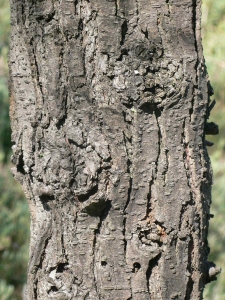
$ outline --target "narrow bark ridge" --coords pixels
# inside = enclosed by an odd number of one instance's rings
[[[11,0],[11,16],[12,30],[10,54],[12,139],[14,143],[13,150],[14,176],[22,185],[29,202],[31,215],[31,237],[26,300],[62,299],[95,300],[130,299],[135,300],[202,299],[202,291],[207,279],[209,267],[206,262],[208,252],[207,235],[211,194],[211,170],[205,142],[205,125],[209,134],[215,134],[219,131],[214,123],[205,124],[210,108],[211,87],[208,81],[202,51],[200,31],[200,1],[184,0],[93,0]]]

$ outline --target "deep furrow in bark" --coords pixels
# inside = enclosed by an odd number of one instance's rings
[[[101,299],[99,294],[98,287],[98,281],[96,277],[95,271],[96,257],[95,259],[96,255],[96,249],[97,237],[98,233],[100,230],[101,224],[101,220],[100,220],[98,229],[94,232],[95,237],[94,235],[93,246],[93,267],[92,265],[93,269],[93,276],[95,288],[98,298],[98,299],[95,300],[99,300]]]
[[[156,165],[155,170],[154,180],[156,180],[157,179],[158,169],[159,160],[161,155],[161,147],[162,139],[162,135],[160,127],[159,118],[161,114],[160,108],[159,110],[158,107],[156,111],[155,109],[155,115],[158,128],[158,154],[155,164]]]

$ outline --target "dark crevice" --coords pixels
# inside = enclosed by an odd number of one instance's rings
[[[130,178],[128,191],[128,195],[126,203],[124,207],[124,213],[126,213],[126,210],[129,204],[131,199],[130,200],[131,196],[132,186],[132,181],[133,181],[131,177]]]
[[[117,60],[118,61],[123,61],[123,57],[126,56],[130,55],[129,54],[127,50],[128,49],[121,49],[121,54]],[[113,75],[113,77],[112,80],[114,77]]]
[[[43,262],[45,257],[46,251],[46,249],[48,245],[48,243],[51,237],[50,236],[46,238],[44,244],[44,245],[40,259],[39,268],[40,269],[42,269]]]
[[[166,184],[166,177],[169,167],[169,157],[168,159],[169,154],[168,156],[169,151],[170,150],[166,149],[163,151],[165,152],[166,160],[166,166],[162,173],[162,174],[164,177],[164,181]]]
[[[97,281],[95,273],[96,259],[96,249],[98,234],[99,236],[102,225],[103,222],[107,217],[111,208],[111,201],[107,201],[106,204],[106,205],[100,217],[100,220],[98,224],[98,228],[94,231],[93,248],[93,276],[94,280],[95,288],[98,298],[99,299],[101,299],[100,294],[99,296]]]
[[[188,204],[187,202],[184,206],[183,204],[180,212],[179,228],[179,230],[177,231],[181,232],[182,222],[182,218],[186,210]],[[184,237],[182,237],[182,239],[186,239],[188,237],[186,236]]]
[[[84,202],[86,201],[92,196],[98,192],[98,185],[95,186],[89,191],[84,194],[77,195],[77,197],[80,202]]]
[[[65,235],[61,234],[61,239],[62,253],[63,257],[67,260],[65,261],[68,261],[67,255],[65,249],[66,249],[64,241],[64,236]],[[65,269],[65,265],[66,265],[65,263],[63,264],[64,266]]]
[[[149,215],[151,211],[151,188],[154,183],[154,180],[152,179],[149,184],[149,193],[147,195],[147,200],[146,215],[146,220]]]
[[[120,44],[121,46],[124,45],[126,35],[128,30],[127,21],[128,20],[125,20],[122,25],[121,28],[121,40]]]
[[[48,23],[52,21],[53,20],[55,15],[55,11],[53,11],[49,13],[45,15],[44,16],[41,12],[41,14],[36,16],[36,20],[39,22],[41,22],[43,20]]]
[[[74,6],[75,14],[77,14],[77,10],[78,0],[75,0],[74,2]]]
[[[197,1],[195,0],[193,0],[193,14],[192,21],[193,31],[195,43],[195,48],[197,54],[198,52],[198,48],[197,41],[196,30],[197,14]]]
[[[37,300],[38,298],[37,287],[38,283],[38,279],[37,278],[34,282],[33,288],[34,286],[33,290],[34,298],[34,300]]]
[[[193,193],[190,181],[191,175],[190,177],[189,164],[189,150],[188,145],[185,140],[186,140],[185,133],[186,122],[186,118],[184,118],[182,131],[181,136],[181,144],[183,144],[184,151],[183,154],[183,162],[186,175],[187,182],[189,189],[190,193],[190,197],[189,201],[185,203],[182,207],[180,215],[179,227],[179,231],[181,229],[182,221],[182,217],[188,205],[194,205],[194,200]]]
[[[132,273],[136,273],[140,270],[141,266],[139,262],[135,262],[133,265]]]
[[[68,142],[73,145],[74,145],[78,148],[82,149],[86,149],[87,148],[87,144],[86,143],[82,144],[79,144],[74,141],[75,140],[69,139],[68,138]]]
[[[22,24],[25,25],[26,21],[26,17],[24,5],[25,4],[21,3],[21,10]]]
[[[158,108],[156,108],[155,111],[156,120],[158,128],[158,155],[156,161],[156,173],[155,178],[156,176],[155,180],[157,178],[158,168],[159,160],[161,153],[161,149],[162,135],[159,122],[159,119],[161,115],[161,110]]]
[[[125,237],[126,233],[126,219],[127,221],[126,214],[126,210],[130,202],[131,198],[132,187],[132,183],[131,170],[132,162],[129,158],[129,151],[127,146],[127,142],[130,142],[128,143],[132,144],[132,137],[131,139],[127,139],[127,138],[124,132],[123,131],[124,144],[126,152],[127,158],[127,172],[130,176],[129,180],[129,184],[127,196],[127,200],[124,207],[123,212],[124,216],[123,223],[123,228],[124,244],[124,252],[126,257],[127,242]]]
[[[36,74],[38,76],[34,76],[37,78],[37,82],[41,92],[42,97],[43,97],[43,93],[42,86],[40,79],[40,74],[38,65],[37,60],[37,58],[35,52],[34,42],[34,38],[32,37],[30,40],[30,46],[32,47],[33,61],[35,66]]]
[[[67,117],[67,113],[65,113],[63,117],[60,118],[56,124],[57,129],[60,130],[60,127],[61,129],[64,125]]]
[[[115,77],[115,75],[108,75],[107,77],[111,80],[113,80]]]
[[[42,202],[46,202],[53,201],[55,199],[53,195],[42,195],[39,197]]]
[[[126,108],[131,109],[133,108],[133,101],[130,99],[128,99],[132,101],[131,103],[123,102],[123,104]],[[126,123],[126,120],[125,121]]]
[[[127,219],[126,214],[126,210],[130,202],[131,197],[132,185],[132,179],[130,176],[130,184],[128,190],[127,202],[126,203],[124,207],[124,214],[123,225],[123,229],[122,233],[123,231],[124,241],[124,251],[126,257],[127,244],[127,241],[125,237],[126,235],[126,221]]]
[[[42,195],[40,196],[39,197],[39,198],[42,204],[45,211],[50,211],[50,207],[49,202],[51,202],[55,199],[53,195]]]
[[[19,160],[17,166],[17,172],[21,173],[21,174],[25,175],[26,173],[24,169],[24,165],[23,154],[22,152],[19,156]]]
[[[154,222],[155,224],[160,226],[164,231],[166,231],[166,227],[164,227],[163,222],[162,222],[155,220]]]
[[[105,267],[106,265],[107,267],[107,262],[105,261],[101,261],[101,266]]]
[[[118,2],[117,1],[119,0],[115,0],[115,16],[118,16]]]
[[[146,28],[146,31],[141,30],[141,31],[145,36],[146,39],[148,39],[148,30]]]
[[[62,273],[67,269],[68,265],[68,263],[59,263],[57,266],[56,274],[57,273]]]
[[[61,88],[62,90],[62,99],[60,105],[61,108],[60,111],[58,118],[59,118],[58,122],[56,124],[57,129],[60,130],[64,125],[67,118],[67,112],[68,94],[68,90],[66,85],[64,83],[63,85],[64,77],[63,79],[64,74],[62,73],[64,73],[62,69],[63,69],[64,61],[64,51],[65,51],[62,46],[59,55],[59,62],[60,60],[59,67],[59,77],[58,81],[59,83],[58,94],[61,94]],[[66,79],[67,85],[68,83],[68,76],[67,74]]]
[[[83,21],[84,20],[80,19],[78,25],[78,29],[77,27],[78,31],[78,32],[75,37],[76,39],[80,38],[82,41],[83,37],[82,33],[83,29]]]
[[[139,107],[143,112],[150,114],[153,114],[155,111],[155,104],[150,103],[146,102],[142,103],[139,105]]]
[[[108,199],[108,201],[104,201],[106,200],[102,198],[103,199],[98,199],[98,201],[94,201],[90,203],[82,209],[82,211],[87,213],[88,215],[93,217],[97,217],[101,216],[102,213],[109,204],[111,205],[111,203]]]
[[[154,95],[155,95],[156,85],[150,88],[144,87],[146,88],[142,91],[145,92],[149,92],[153,94]]]
[[[146,280],[148,292],[150,295],[150,279],[153,272],[153,269],[158,266],[158,261],[159,261],[161,257],[161,253],[159,254],[151,260],[149,262],[148,268],[146,272]]]
[[[48,294],[52,293],[50,292],[54,293],[58,291],[58,288],[55,286],[51,286],[50,290],[49,288]]]

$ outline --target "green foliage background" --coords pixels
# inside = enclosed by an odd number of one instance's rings
[[[28,207],[21,188],[12,177],[10,170],[11,166],[9,161],[11,152],[10,132],[8,93],[8,79],[7,56],[9,45],[10,32],[9,9],[9,0],[0,0],[0,300],[18,300],[22,299],[22,292],[26,278],[26,274],[28,255],[29,243],[29,218]]]
[[[213,98],[215,98],[217,103],[212,112],[210,120],[218,124],[220,128],[220,135],[213,137],[207,137],[216,144],[209,151],[212,163],[214,175],[214,183],[213,188],[211,213],[215,215],[214,219],[211,219],[210,223],[209,238],[209,245],[212,250],[208,260],[215,262],[218,266],[222,267],[222,273],[218,276],[218,280],[207,285],[204,294],[206,300],[225,300],[225,135],[225,78],[225,0],[203,0],[202,23],[202,33],[205,59],[210,79],[215,93]]]
[[[29,215],[26,201],[19,185],[15,182],[10,173],[10,164],[9,159],[11,150],[10,135],[10,129],[8,111],[8,92],[7,83],[8,79],[7,56],[10,33],[9,10],[9,0],[0,0],[0,300],[21,300],[23,288],[26,281],[26,272],[28,256],[29,224]],[[220,135],[215,137],[210,137],[210,140],[214,142],[215,146],[209,150],[213,166],[214,174],[213,199],[211,211],[216,217],[210,222],[209,243],[211,251],[209,260],[213,261],[224,269],[218,277],[218,281],[208,284],[204,293],[206,300],[225,300],[225,224],[224,220],[225,212],[225,139],[224,135],[225,129],[225,123],[223,119],[225,115],[225,104],[224,100],[225,92],[225,0],[203,0],[202,23],[202,32],[205,57],[210,79],[215,92],[215,97],[217,104],[212,113],[210,120],[220,125]]]

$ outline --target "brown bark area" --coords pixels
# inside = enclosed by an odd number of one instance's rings
[[[11,0],[11,14],[12,30],[10,56],[11,114],[12,128],[14,175],[21,183],[29,201],[31,216],[31,236],[26,299],[108,299],[157,300],[180,299],[193,300],[202,299],[203,287],[208,280],[208,257],[207,235],[211,197],[211,170],[205,142],[205,127],[208,114],[210,90],[202,52],[200,29],[200,1],[184,0],[94,0]]]

